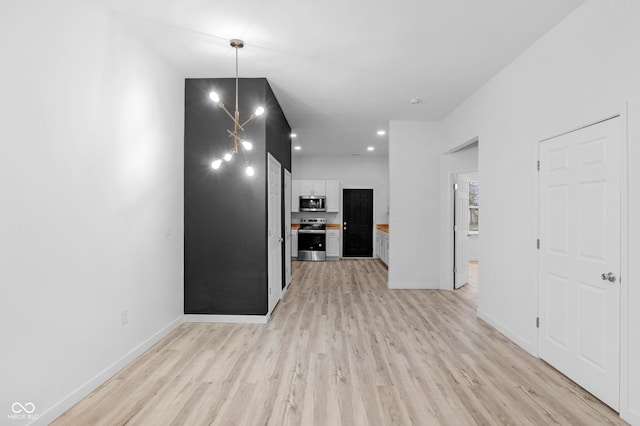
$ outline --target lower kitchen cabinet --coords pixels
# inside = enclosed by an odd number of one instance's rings
[[[326,230],[326,257],[340,257],[340,230]]]
[[[376,253],[379,258],[388,266],[389,244],[388,233],[381,230],[376,230]]]
[[[296,258],[297,258],[298,254],[298,231],[296,230],[292,230],[291,233],[291,257]]]

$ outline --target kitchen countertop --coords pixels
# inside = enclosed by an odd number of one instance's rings
[[[389,232],[389,225],[387,224],[376,224],[376,229],[380,230],[387,233]],[[340,224],[326,224],[326,229],[329,230],[340,230]],[[300,224],[291,224],[291,229],[292,231],[296,231],[300,228]]]
[[[376,224],[376,229],[380,230],[386,233],[389,233],[389,225],[387,224]]]
[[[340,230],[340,224],[326,224],[326,229],[329,230]],[[291,229],[292,231],[296,231],[299,230],[300,226],[300,224],[291,224]]]

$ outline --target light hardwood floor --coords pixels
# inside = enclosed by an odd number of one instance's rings
[[[475,316],[477,281],[456,291],[387,290],[387,269],[378,260],[343,260],[336,262],[294,262],[294,280],[284,299],[279,303],[268,325],[184,324],[53,423],[57,425],[311,425],[505,425],[544,425],[548,424],[577,425],[624,424],[613,411],[546,364],[523,351]]]

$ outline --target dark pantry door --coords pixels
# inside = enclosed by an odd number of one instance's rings
[[[372,257],[373,253],[373,243],[372,239],[373,229],[373,189],[343,189],[343,257]]]

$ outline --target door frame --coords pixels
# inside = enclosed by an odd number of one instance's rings
[[[540,225],[541,221],[540,202],[540,189],[538,167],[540,159],[540,148],[542,142],[615,118],[619,116],[621,129],[620,154],[620,228],[620,288],[620,373],[619,405],[621,418],[631,418],[634,414],[629,413],[628,398],[628,385],[629,363],[628,355],[629,341],[629,309],[628,305],[629,287],[628,279],[629,275],[629,202],[628,198],[629,184],[628,143],[629,139],[628,130],[628,103],[605,109],[598,113],[591,114],[584,119],[575,121],[572,126],[567,126],[555,132],[549,132],[547,136],[535,140],[533,149],[534,153],[533,170],[534,190],[535,231],[536,239],[540,239]],[[540,313],[541,287],[540,278],[540,251],[536,248],[537,240],[532,243],[535,251],[536,265],[534,276],[536,289],[536,314],[539,319]],[[535,347],[535,356],[540,359],[540,331],[536,322],[532,321],[532,325],[535,329],[536,340]]]

